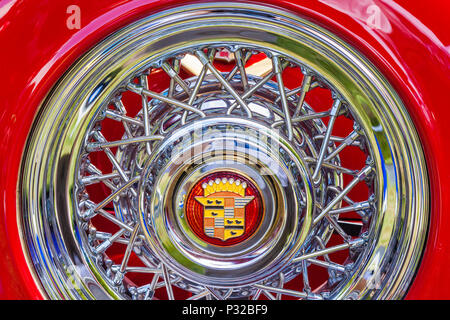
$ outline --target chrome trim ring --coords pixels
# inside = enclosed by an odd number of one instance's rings
[[[136,22],[111,35],[82,57],[65,75],[48,95],[34,124],[24,156],[19,187],[21,199],[18,210],[31,260],[44,290],[50,298],[107,298],[156,299],[161,289],[169,299],[179,298],[173,291],[181,290],[184,298],[195,299],[258,298],[262,295],[274,300],[290,295],[302,299],[333,299],[402,298],[407,290],[417,268],[425,241],[429,213],[427,173],[420,141],[404,106],[392,87],[368,60],[333,34],[290,13],[268,7],[234,3],[219,3],[185,6],[165,11]],[[162,197],[163,209],[157,209],[155,191],[163,181],[173,191],[180,179],[173,181],[154,171],[156,158],[173,165],[164,149],[177,134],[181,137],[190,123],[208,123],[245,124],[244,128],[266,127],[282,147],[275,152],[262,153],[271,161],[283,160],[287,149],[294,164],[281,161],[286,176],[296,181],[292,186],[298,205],[288,205],[287,193],[276,183],[270,188],[280,197],[272,206],[277,209],[273,216],[294,209],[296,223],[281,223],[275,235],[288,240],[283,246],[267,244],[264,231],[254,243],[265,251],[259,257],[275,256],[275,263],[261,263],[261,272],[250,273],[246,268],[229,268],[230,275],[221,282],[219,271],[211,265],[214,255],[224,255],[223,250],[200,253],[209,259],[206,265],[185,252],[198,252],[198,244],[178,219],[167,213],[170,193]],[[323,111],[308,98],[315,90],[325,90],[330,96],[330,106]],[[344,151],[357,148],[365,162],[357,168],[346,167]],[[234,167],[257,180],[259,175],[238,156],[221,168]],[[142,104],[136,115],[131,115],[121,99],[127,94],[137,95]],[[289,88],[284,83],[288,69],[300,71],[302,80],[298,88]],[[102,129],[113,120],[123,133],[114,140],[104,138]],[[215,63],[222,52],[235,59],[232,71],[223,71]],[[158,91],[148,81],[159,72],[169,78],[166,87]],[[327,270],[323,284],[315,285],[310,271],[316,267]],[[251,57],[263,55],[262,69],[250,71]],[[341,138],[334,133],[345,120],[353,127]],[[365,190],[366,198],[354,202],[351,193],[358,188]],[[301,288],[292,289],[286,284],[301,275]],[[107,220],[113,227],[100,229],[97,219]],[[358,227],[356,232],[347,232],[343,226],[352,223]],[[190,69],[191,77],[182,77],[180,71],[184,67]],[[349,212],[358,218],[356,222],[343,220]],[[182,261],[168,247],[184,252]],[[277,181],[277,174],[272,172],[267,184]],[[111,172],[105,173],[96,166],[103,163]],[[139,283],[136,275],[147,275],[145,283]],[[261,150],[270,150],[266,139],[261,144]],[[231,256],[241,253],[240,249],[231,252]],[[336,253],[344,254],[337,263]]]

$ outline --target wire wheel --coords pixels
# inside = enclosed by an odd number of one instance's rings
[[[32,265],[48,298],[201,299],[334,299],[401,298],[405,294],[419,262],[427,231],[428,193],[426,169],[419,140],[403,104],[388,83],[365,58],[328,31],[288,13],[258,6],[208,4],[183,7],[148,17],[112,34],[79,60],[48,95],[34,124],[22,165],[20,217]]]

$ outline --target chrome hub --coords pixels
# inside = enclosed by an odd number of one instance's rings
[[[139,205],[140,219],[148,241],[158,257],[185,278],[211,286],[229,287],[245,285],[260,281],[283,270],[300,248],[307,236],[312,220],[313,194],[307,166],[299,153],[293,153],[289,143],[272,129],[248,120],[232,117],[215,117],[198,121],[182,128],[163,142],[145,166],[141,179]],[[237,228],[236,222],[251,229]]]

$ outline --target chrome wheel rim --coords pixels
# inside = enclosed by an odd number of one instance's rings
[[[260,298],[279,299],[287,296],[312,299],[400,298],[404,295],[417,267],[425,240],[428,211],[428,192],[426,168],[418,137],[403,105],[391,86],[366,59],[331,33],[288,13],[258,6],[218,4],[188,6],[160,13],[130,25],[107,38],[78,61],[49,94],[34,125],[23,161],[19,213],[31,262],[46,294],[51,298],[123,298],[144,299],[157,298],[158,287],[172,300],[180,289],[192,299]],[[183,199],[193,182],[220,169],[238,174],[254,182],[259,179],[268,219],[247,242],[220,249],[208,245],[194,234],[182,217],[184,211],[168,210]],[[229,126],[224,135],[203,135],[201,142],[207,150],[218,137],[238,145],[245,133],[252,132],[275,138],[273,143],[254,138],[262,156],[249,166],[239,149],[230,157],[229,148],[218,148],[220,157],[207,157],[194,166],[174,165],[175,146],[184,152],[191,146],[185,137],[193,136],[195,123],[203,129]],[[343,149],[357,146],[364,155],[366,162],[357,169],[343,168],[340,155]],[[330,91],[332,102],[327,111],[319,112],[304,99],[316,88]],[[358,234],[351,236],[344,231],[338,218],[351,210],[361,217]],[[125,91],[138,95],[146,107],[130,118],[121,98]],[[101,125],[105,119],[114,120],[126,133],[113,142],[102,137]],[[288,88],[282,83],[286,68],[296,68],[302,71],[303,80],[299,88]],[[151,70],[159,70],[171,77],[167,88],[160,92],[151,91]],[[307,272],[313,265],[324,268],[329,275],[324,284],[312,288]],[[236,66],[229,72],[218,71],[213,62],[219,52],[232,55]],[[265,74],[247,70],[246,57],[265,54]],[[353,129],[343,138],[333,135],[334,124],[343,116],[353,122]],[[92,164],[93,153],[103,153],[113,169],[104,174]],[[110,188],[108,197],[95,201],[86,185],[98,184]],[[93,219],[100,215],[117,226],[114,234],[96,228]],[[367,185],[367,198],[355,203],[348,195],[354,187]],[[123,245],[120,262],[114,262],[107,252],[113,243]],[[149,273],[148,283],[137,285],[130,280],[131,273]],[[179,76],[180,68],[194,68],[197,63],[202,67],[185,80]],[[342,263],[331,261],[330,254],[345,250],[346,256]],[[274,163],[279,165],[265,181],[260,171]],[[287,287],[286,283],[300,276],[300,289]],[[139,257],[140,267],[129,264],[131,255]],[[340,244],[330,244],[333,234],[340,236]],[[281,184],[280,173],[290,182],[288,187]],[[194,180],[182,177],[187,171]],[[103,209],[112,204],[110,212]]]

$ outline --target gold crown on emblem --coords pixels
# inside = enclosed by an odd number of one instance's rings
[[[208,181],[208,183],[203,183],[202,186],[204,190],[204,196],[206,197],[212,194],[219,192],[230,192],[238,194],[244,197],[245,195],[245,190],[247,187],[247,183],[239,180],[239,179],[235,180],[232,178],[229,179],[225,178],[220,179],[218,177],[217,179]]]

